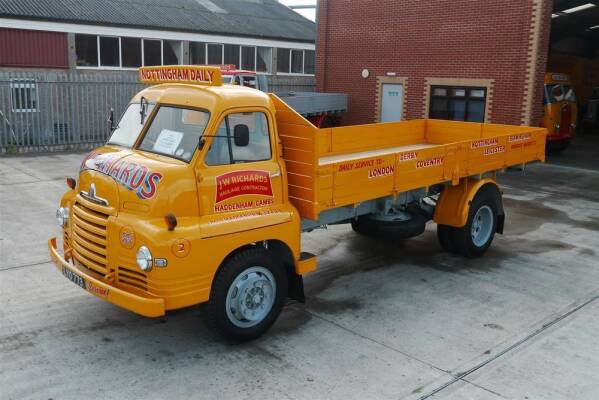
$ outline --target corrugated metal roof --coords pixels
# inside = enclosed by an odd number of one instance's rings
[[[274,0],[1,0],[0,5],[0,17],[43,20],[49,21],[145,28],[165,30],[221,34],[226,35],[280,39],[297,41],[314,42],[316,35],[316,27],[314,23]]]

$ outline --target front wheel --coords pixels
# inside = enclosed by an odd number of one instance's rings
[[[461,228],[453,228],[452,240],[453,250],[459,254],[469,258],[474,258],[482,256],[492,243],[497,228],[498,214],[498,201],[496,192],[482,188],[476,195],[471,203],[467,222],[465,226]]]
[[[560,154],[569,147],[570,143],[570,141],[566,140],[559,140],[557,141],[551,141],[547,142],[547,151],[552,155],[558,155]]]
[[[284,266],[277,263],[275,258],[264,248],[255,248],[242,251],[224,263],[214,280],[209,301],[206,306],[206,321],[209,326],[230,340],[243,341],[254,339],[265,333],[276,320],[280,313],[287,295],[287,282]]]

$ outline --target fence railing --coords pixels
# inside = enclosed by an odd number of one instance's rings
[[[86,149],[94,147],[106,141],[110,133],[108,117],[112,108],[117,119],[134,94],[145,86],[138,82],[137,74],[128,74],[104,72],[91,73],[65,72],[0,72],[0,153],[14,153],[44,151],[57,151],[71,149]],[[312,91],[314,86],[313,80],[298,81],[291,78],[280,77],[271,80],[270,87],[272,91],[277,92],[294,90],[299,91]]]

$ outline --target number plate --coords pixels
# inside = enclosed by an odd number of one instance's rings
[[[69,269],[63,266],[62,270],[62,274],[68,279],[77,285],[84,289],[87,289],[85,281],[83,277],[77,274]]]

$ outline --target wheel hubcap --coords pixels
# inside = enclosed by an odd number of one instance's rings
[[[493,225],[494,217],[493,210],[489,206],[485,205],[478,209],[473,219],[471,229],[471,235],[473,243],[478,247],[483,247],[487,243],[490,238],[492,234]]]
[[[239,327],[246,328],[259,324],[270,312],[274,303],[276,292],[276,283],[274,278],[270,271],[263,267],[257,266],[247,269],[237,276],[231,285],[228,291],[226,301],[226,310],[229,320],[235,325]]]

